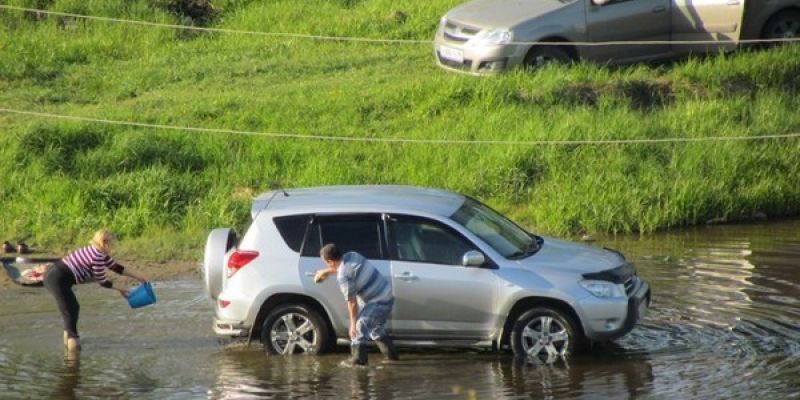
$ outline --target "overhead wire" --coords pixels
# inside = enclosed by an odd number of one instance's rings
[[[0,108],[0,113],[14,114],[42,118],[66,120],[81,122],[163,130],[270,137],[277,139],[288,139],[349,142],[395,144],[465,145],[506,145],[529,146],[540,145],[559,146],[582,145],[625,145],[679,143],[734,141],[749,141],[800,138],[800,133],[775,134],[750,136],[726,136],[680,137],[640,139],[608,139],[590,140],[586,139],[570,140],[485,140],[409,138],[401,137],[355,137],[335,135],[307,134],[276,132],[253,131],[146,123],[133,121],[116,120],[61,114],[5,108]]]

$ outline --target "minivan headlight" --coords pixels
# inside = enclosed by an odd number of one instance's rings
[[[478,46],[499,45],[511,43],[513,39],[513,33],[510,31],[498,29],[494,29],[492,30],[483,30],[476,35],[467,42],[468,45],[478,47]]]
[[[605,281],[587,280],[583,280],[578,283],[595,297],[602,298],[607,298],[624,297],[620,285]]]

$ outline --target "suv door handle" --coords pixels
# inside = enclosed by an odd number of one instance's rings
[[[652,9],[652,13],[658,13],[666,11],[666,7],[664,6],[658,6]]]
[[[412,281],[417,279],[417,277],[413,274],[407,271],[400,274],[396,274],[395,273],[394,278],[399,279],[405,281]]]
[[[728,0],[727,3],[727,5],[732,5],[730,6],[739,5],[740,3],[740,1],[738,0]]]
[[[305,276],[310,277],[314,277],[315,275],[315,273],[313,272],[305,272]]]

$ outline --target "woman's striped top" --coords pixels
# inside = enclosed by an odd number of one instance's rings
[[[116,263],[114,259],[104,252],[92,245],[78,249],[62,259],[62,262],[71,270],[75,277],[76,283],[83,283],[89,281],[94,280],[104,287],[111,288],[113,284],[106,278],[106,269],[110,269],[117,273],[121,274],[123,270],[122,266]]]

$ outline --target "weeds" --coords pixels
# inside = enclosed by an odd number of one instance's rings
[[[798,88],[800,48],[791,46],[682,61],[660,66],[605,67],[587,64],[481,79],[448,73],[436,68],[428,46],[335,43],[228,35],[202,35],[186,42],[171,31],[102,23],[76,22],[68,27],[54,19],[2,12],[0,16],[0,103],[8,107],[160,124],[355,137],[523,141],[765,135],[800,131]],[[0,114],[0,233],[58,249],[62,244],[80,243],[101,224],[120,232],[129,251],[145,251],[155,259],[196,256],[210,227],[247,225],[252,196],[271,188],[342,184],[405,184],[446,188],[480,198],[538,232],[557,234],[649,231],[716,220],[735,220],[800,214],[800,143],[796,139],[748,142],[715,142],[621,146],[511,146],[364,144],[157,131],[43,120]],[[226,1],[211,2],[215,15],[206,23],[223,28],[330,35],[430,39],[441,15],[461,0],[412,1]],[[53,9],[174,23],[182,21],[178,12],[148,1],[86,1],[60,0],[38,4]]]

